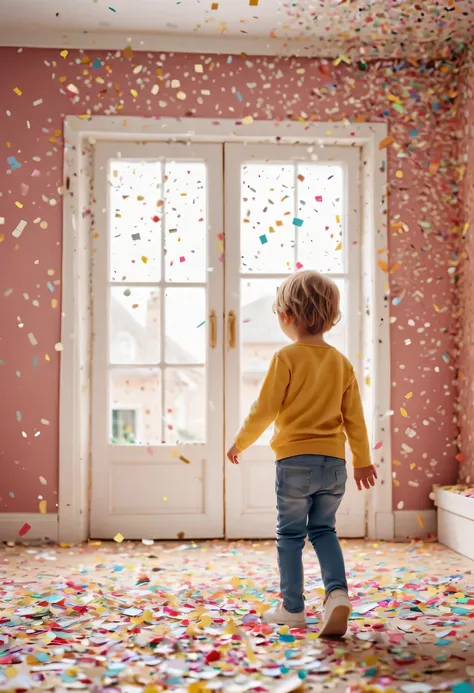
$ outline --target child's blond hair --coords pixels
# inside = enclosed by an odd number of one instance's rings
[[[305,270],[296,273],[290,276],[279,286],[274,307],[277,312],[288,314],[297,326],[301,325],[309,334],[314,335],[327,332],[340,320],[340,296],[338,287],[333,280],[315,271]]]

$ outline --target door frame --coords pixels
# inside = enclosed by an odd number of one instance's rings
[[[387,178],[387,151],[383,143],[388,131],[386,123],[331,123],[287,121],[253,121],[248,124],[230,119],[162,118],[99,116],[67,116],[64,120],[64,170],[62,273],[62,302],[60,388],[59,508],[59,541],[76,543],[87,539],[89,535],[91,444],[91,305],[90,296],[91,266],[91,237],[94,230],[94,218],[90,211],[93,192],[93,154],[96,141],[148,142],[152,141],[216,143],[237,142],[302,144],[323,146],[327,144],[358,147],[362,150],[361,192],[362,200],[362,287],[363,324],[362,371],[366,377],[361,383],[362,394],[368,413],[368,426],[374,446],[373,459],[379,473],[379,483],[369,496],[367,533],[370,538],[391,539],[394,535],[394,518],[392,504],[392,476],[390,410],[390,352],[388,284],[387,276],[376,264],[387,250],[388,241]]]

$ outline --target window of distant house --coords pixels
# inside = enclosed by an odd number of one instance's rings
[[[136,345],[135,341],[131,335],[125,332],[121,332],[115,337],[114,344],[114,354],[115,360],[119,363],[134,363],[136,356]]]
[[[112,442],[115,444],[135,444],[137,440],[137,411],[133,409],[112,409]]]

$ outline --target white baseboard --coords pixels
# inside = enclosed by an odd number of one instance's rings
[[[441,543],[466,557],[474,560],[474,543],[472,539],[474,532],[474,498],[467,497],[447,490],[439,487],[435,487],[435,502],[438,507],[438,538]]]
[[[43,515],[39,513],[0,513],[0,542],[4,542],[27,543],[33,541],[45,541],[58,542],[58,515],[54,513],[50,513]],[[29,524],[31,528],[24,536],[20,536],[19,532],[25,523]]]
[[[394,518],[394,536],[396,539],[417,538],[424,538],[430,534],[436,536],[437,530],[436,509],[430,509],[428,510],[410,511],[398,510],[393,512]]]

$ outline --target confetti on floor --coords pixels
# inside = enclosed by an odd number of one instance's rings
[[[473,641],[474,591],[473,563],[434,543],[397,544],[345,541],[344,546],[354,611],[347,636],[343,641],[318,640],[317,634],[322,602],[322,588],[316,561],[309,546],[305,555],[306,591],[309,628],[305,631],[263,625],[259,617],[266,606],[279,597],[273,541],[254,543],[209,542],[205,543],[121,544],[91,542],[90,546],[62,548],[49,547],[5,548],[0,555],[0,690],[28,689],[114,691],[156,693],[168,689],[200,693],[217,689],[234,693],[249,691],[286,693],[302,685],[308,690],[355,691],[421,693],[439,690],[473,693],[474,663]]]

